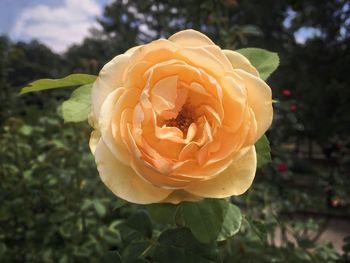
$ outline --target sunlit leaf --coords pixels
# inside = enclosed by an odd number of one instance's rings
[[[241,223],[241,214],[239,208],[231,204],[226,199],[206,199],[199,202],[186,202],[181,204],[179,211],[181,215],[184,225],[190,229],[193,234],[200,242],[205,243],[214,242],[212,241],[218,240],[222,241],[234,235],[239,230]]]
[[[25,87],[21,90],[20,94],[24,94],[26,93],[40,91],[44,90],[60,88],[67,87],[79,86],[93,83],[95,81],[96,77],[95,75],[85,74],[72,74],[60,79],[43,79],[37,80],[28,84],[29,85]]]
[[[70,98],[62,103],[62,110],[63,118],[65,122],[80,122],[86,120],[91,110],[91,92],[92,84],[89,84],[82,86],[73,91]]]

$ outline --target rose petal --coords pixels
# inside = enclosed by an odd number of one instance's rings
[[[175,107],[175,103],[177,96],[177,85],[178,77],[176,76],[171,76],[166,78],[165,78],[158,81],[154,86],[151,91],[151,102],[154,108],[158,115],[160,115],[163,111],[172,109]]]
[[[238,160],[234,160],[224,171],[212,179],[198,182],[196,182],[185,188],[184,190],[192,194],[208,198],[223,198],[228,197],[234,195],[239,195],[245,192],[249,188],[252,183],[255,176],[256,168],[256,156],[255,147],[251,146],[248,152]]]
[[[241,126],[244,121],[244,116],[246,109],[247,101],[246,94],[244,86],[240,85],[232,76],[226,76],[221,79],[221,84],[225,95],[223,97],[223,105],[225,113],[225,116],[223,121],[223,125],[230,127],[232,132],[236,130]]]
[[[137,49],[143,46],[144,45],[139,45],[128,49],[125,53],[126,54],[130,54],[134,53]]]
[[[125,92],[125,88],[118,88],[109,94],[102,105],[100,112],[100,117],[98,123],[100,129],[101,137],[103,137],[106,142],[108,147],[114,155],[118,159],[125,164],[129,163],[128,162],[127,154],[124,147],[121,145],[122,144],[114,139],[116,133],[114,130],[115,124],[113,124],[112,119],[114,118],[115,108],[116,103],[120,100],[121,96],[123,96]]]
[[[248,59],[239,53],[231,50],[222,50],[223,53],[228,59],[232,65],[234,69],[241,69],[258,77],[259,77],[259,74],[257,70],[251,64]]]
[[[119,87],[123,86],[123,82],[124,74],[127,69],[128,63],[129,63],[130,55],[126,54],[122,54],[117,56],[103,67],[99,74],[99,75],[93,85],[91,96],[92,98],[92,108],[95,118],[99,119],[100,110],[103,103],[106,98],[111,92]]]
[[[233,67],[230,61],[226,56],[221,49],[221,48],[216,45],[212,45],[208,46],[202,47],[211,53],[213,55],[221,62],[225,69],[225,71],[232,71],[233,69]]]
[[[272,97],[271,89],[264,81],[257,77],[242,70],[239,69],[234,71],[240,76],[241,76],[246,85],[247,92],[248,104],[252,109],[255,115],[257,126],[256,140],[258,140],[266,131],[271,125],[273,116]]]
[[[226,72],[233,68],[229,65],[230,68],[218,58],[217,56],[207,49],[203,47],[187,47],[180,49],[177,53],[180,57],[180,58],[189,64],[203,69],[209,73],[214,76],[219,77],[223,76]]]
[[[190,29],[186,30],[184,30],[176,33],[169,37],[169,40],[182,46],[188,47],[197,46],[211,45],[215,45],[207,36],[197,31]]]
[[[102,140],[100,140],[97,146],[94,154],[97,166],[101,179],[110,190],[116,195],[130,202],[142,204],[146,204],[158,202],[165,199],[172,191],[172,190],[156,187],[142,180],[132,169],[132,168],[123,164],[116,159]]]
[[[128,162],[129,156],[124,146],[120,136],[120,121],[123,109],[128,108],[134,107],[138,100],[140,90],[136,89],[131,89],[119,88],[108,95],[103,104],[101,109],[99,121],[99,125],[101,133],[102,138],[106,143],[108,147],[112,152],[119,160],[125,164],[129,163]]]
[[[89,142],[89,147],[92,153],[94,154],[94,153],[96,149],[96,147],[101,137],[100,131],[96,130],[95,130],[91,132],[91,134]]]

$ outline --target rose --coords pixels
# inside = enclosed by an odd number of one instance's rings
[[[265,132],[271,124],[273,111],[272,106],[271,90],[267,84],[259,78],[259,74],[246,58],[234,51],[222,50],[203,34],[193,30],[185,30],[172,35],[168,40],[162,39],[130,49],[124,54],[117,56],[103,67],[93,86],[92,93],[92,113],[90,119],[95,130],[91,134],[90,145],[102,180],[113,193],[126,200],[136,203],[142,203],[195,201],[205,197],[212,198],[221,198],[244,193],[250,186],[256,173],[256,155],[254,144]]]

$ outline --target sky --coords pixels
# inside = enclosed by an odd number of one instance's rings
[[[104,6],[114,0],[0,0],[0,34],[6,34],[14,41],[28,41],[36,39],[48,46],[54,51],[58,53],[62,53],[68,49],[71,45],[81,43],[84,38],[88,36],[91,28],[99,28],[99,24],[96,22],[96,18],[102,15]],[[295,34],[296,42],[303,43],[309,37],[315,34],[315,30],[308,28],[301,28],[301,30]],[[289,24],[288,17],[285,22],[285,27]],[[294,17],[292,11],[289,18]]]
[[[0,34],[7,34],[13,41],[29,41],[32,39],[36,39],[45,44],[58,53],[62,53],[72,44],[81,43],[84,38],[88,36],[90,28],[99,28],[96,18],[102,15],[104,6],[112,0],[0,0]]]

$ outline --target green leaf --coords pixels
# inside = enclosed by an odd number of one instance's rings
[[[228,205],[226,200],[222,199],[206,199],[199,202],[185,202],[181,204],[180,208],[180,212],[185,226],[189,228],[193,234],[200,242],[204,243],[208,243],[216,240],[218,236],[223,224],[226,207]]]
[[[209,263],[219,262],[219,257],[218,250],[215,243],[207,244],[202,244],[197,241],[192,234],[187,228],[177,228],[164,231],[160,236],[157,244],[154,250],[154,257],[156,262],[163,263],[175,263],[179,262],[186,263],[194,262]]]
[[[44,90],[51,89],[66,87],[79,86],[92,83],[95,81],[96,77],[95,75],[83,74],[72,74],[60,79],[42,79],[32,82],[25,87],[21,90],[20,94],[22,94]]]
[[[91,110],[91,92],[92,84],[88,84],[83,86],[82,86],[73,91],[70,98],[62,103],[62,110],[63,118],[65,122],[80,122],[86,120]]]
[[[98,200],[93,200],[93,205],[95,210],[99,217],[103,218],[106,215],[107,211],[105,206]]]
[[[101,262],[106,263],[121,263],[122,261],[120,256],[118,252],[116,251],[110,251],[106,252],[103,256],[102,255]]]
[[[146,212],[147,211],[139,210],[130,216],[126,222],[120,225],[119,229],[121,233],[122,237],[123,240],[128,243],[143,241],[148,240],[152,237],[152,225],[151,220],[149,216]]]
[[[152,205],[147,205],[147,210],[153,219],[159,223],[164,224],[168,224],[172,225],[175,224],[175,216],[178,206],[170,204],[150,204]]]
[[[122,257],[124,263],[134,263],[138,261],[138,262],[142,262],[142,257],[148,253],[152,248],[153,246],[151,242],[149,241],[138,241],[140,242],[135,242],[130,244],[123,250]]]
[[[271,162],[271,158],[269,142],[265,134],[255,143],[255,147],[257,155],[257,167],[259,168]]]
[[[251,63],[258,71],[262,79],[265,80],[276,70],[279,64],[279,58],[277,53],[271,52],[263,49],[257,48],[246,48],[237,50],[235,50],[247,58]]]
[[[231,237],[236,234],[239,230],[242,222],[242,216],[239,208],[232,204],[230,202],[225,210],[224,217],[224,219],[220,232],[218,236],[217,241],[223,241]]]
[[[262,221],[255,220],[251,220],[249,219],[248,221],[251,228],[254,233],[258,236],[261,241],[261,242],[266,243],[267,241],[267,231],[266,227]]]

